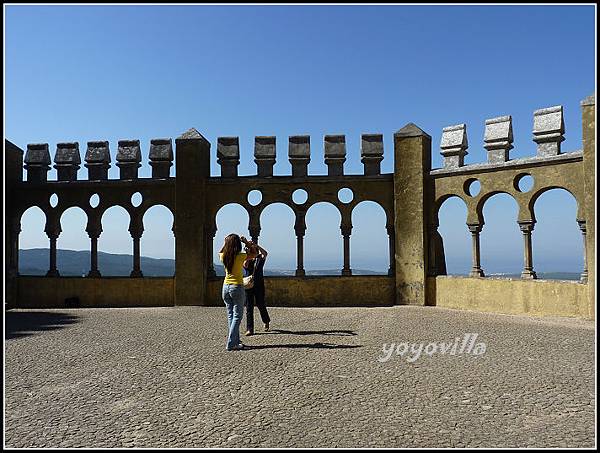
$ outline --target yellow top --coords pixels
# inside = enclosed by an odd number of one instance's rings
[[[225,277],[224,284],[234,284],[243,285],[243,264],[247,257],[247,253],[241,252],[235,258],[232,273],[229,272],[225,266],[226,277]],[[222,263],[223,261],[223,254],[219,252],[219,257]]]

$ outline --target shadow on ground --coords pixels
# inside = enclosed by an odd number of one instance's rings
[[[303,336],[306,335],[318,335],[341,336],[355,336],[358,334],[356,332],[349,330],[332,330],[310,331],[293,331],[278,329],[273,329],[267,332],[258,332],[253,334],[256,335],[280,334],[299,335]]]
[[[245,345],[245,349],[251,350],[260,349],[284,348],[295,349],[300,349],[304,348],[311,349],[346,349],[359,348],[363,345],[341,345],[326,343],[318,343],[306,344],[286,344],[264,345]]]
[[[78,317],[67,313],[45,312],[15,312],[7,311],[5,314],[5,340],[8,340],[32,335],[44,331],[58,330],[63,328],[78,321]]]

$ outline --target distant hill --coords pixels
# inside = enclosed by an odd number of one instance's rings
[[[90,251],[63,250],[59,249],[57,253],[57,266],[62,276],[85,276],[90,271]],[[45,248],[19,250],[19,267],[21,275],[45,275],[49,266],[49,249]],[[132,269],[133,255],[98,252],[98,266],[102,276],[129,276]],[[161,259],[145,257],[141,257],[141,268],[144,276],[173,276],[175,271],[175,259]],[[295,275],[295,270],[279,270],[266,268],[265,276],[291,276]],[[305,275],[339,275],[342,270],[307,270]],[[352,269],[353,275],[382,275],[374,271],[356,269]],[[225,276],[224,266],[215,263],[215,270],[218,276]]]

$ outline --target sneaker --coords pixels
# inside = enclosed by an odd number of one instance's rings
[[[270,331],[270,327],[269,323],[266,323],[265,325],[265,329],[264,329],[266,332]]]
[[[239,343],[238,346],[236,346],[230,349],[231,350],[243,350],[245,349],[245,345],[241,343]]]
[[[248,330],[247,332],[246,330],[245,336],[252,336],[253,334],[254,333]]]

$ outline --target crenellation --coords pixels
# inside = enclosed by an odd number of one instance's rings
[[[88,180],[107,180],[111,159],[108,141],[89,141],[87,144],[87,149],[85,157],[85,167],[88,168]]]
[[[54,161],[55,163],[54,168],[56,168],[57,172],[58,181],[72,181],[77,180],[77,174],[80,167],[81,161],[78,142],[71,142],[67,143],[58,143]]]
[[[43,182],[47,181],[47,174],[50,169],[51,160],[50,159],[49,147],[47,143],[40,143],[36,144],[28,144],[24,160],[24,167],[27,172],[27,182]]]
[[[464,158],[467,154],[468,142],[466,128],[466,124],[460,124],[446,127],[443,130],[440,147],[441,149],[441,154],[444,158],[444,169],[450,169],[459,168],[464,166]]]
[[[118,152],[116,158],[117,162],[116,166],[120,168],[120,179],[138,179],[138,170],[141,165],[141,155],[140,140],[120,140],[118,143]]]
[[[217,141],[217,162],[221,167],[221,177],[238,177],[238,167],[240,162],[239,139],[238,137],[219,137]]]
[[[383,159],[384,148],[383,147],[383,134],[362,134],[361,139],[361,161],[364,166],[364,175],[377,175],[381,173],[381,162]]]
[[[343,167],[346,160],[346,146],[345,135],[325,135],[324,140],[324,158],[325,162],[328,167],[328,176],[341,176],[344,174]]]
[[[149,154],[150,164],[152,168],[152,178],[169,178],[170,174],[170,169],[173,164],[174,155],[173,153],[172,138],[163,138],[161,139],[152,139],[151,141]]]
[[[273,167],[276,161],[276,136],[256,136],[255,139],[254,154],[255,158],[254,160],[257,166],[257,170],[258,176],[265,177],[273,176]]]
[[[288,154],[289,160],[292,166],[292,176],[297,177],[303,177],[308,175],[308,165],[310,161],[310,135],[301,135],[299,136],[289,136],[289,145]]]
[[[563,107],[561,105],[537,110],[534,113],[533,140],[537,145],[537,156],[542,157],[554,156],[561,153],[561,144],[565,139],[563,135],[565,131],[563,113]]]
[[[493,164],[503,163],[509,161],[509,152],[513,147],[512,117],[508,115],[485,120],[484,147],[487,151],[488,157],[488,163]]]

